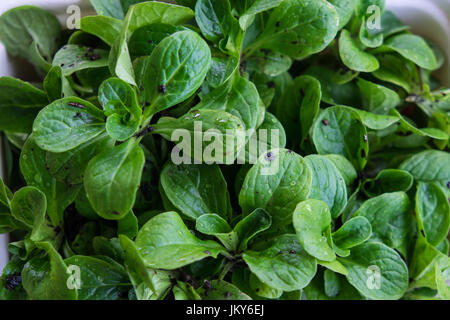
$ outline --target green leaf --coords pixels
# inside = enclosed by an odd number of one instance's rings
[[[77,289],[69,289],[67,284],[70,283],[70,274],[62,258],[49,242],[39,242],[35,245],[44,251],[34,257],[26,263],[22,271],[22,278],[23,286],[29,297],[33,300],[77,300]]]
[[[351,37],[350,32],[345,29],[341,31],[341,34],[339,40],[339,52],[343,63],[350,69],[355,71],[364,72],[371,72],[376,71],[379,67],[379,63],[375,56],[360,49],[355,41]]]
[[[14,218],[22,222],[31,228],[33,227],[35,220],[45,216],[47,207],[47,203],[45,195],[38,189],[34,187],[24,187],[15,193],[13,198],[11,202],[11,213]]]
[[[398,254],[392,249],[381,243],[373,242],[365,243],[353,248],[349,257],[340,259],[348,271],[347,279],[361,294],[370,299],[379,300],[396,300],[401,298],[404,294],[408,286],[408,270],[406,265]]]
[[[52,176],[47,168],[46,159],[46,152],[38,147],[36,143],[33,134],[27,140],[22,150],[20,161],[20,169],[28,185],[36,187],[46,194],[47,202],[47,211],[53,225],[57,226],[62,222],[64,210],[74,201],[81,188],[81,185],[77,185],[67,184],[59,182]]]
[[[254,163],[267,150],[282,148],[286,147],[286,134],[283,126],[274,115],[267,111],[264,111],[264,120],[262,124],[261,124],[250,138],[246,146],[245,150],[248,155],[247,159],[249,163]]]
[[[426,238],[419,233],[414,250],[412,261],[410,267],[410,271],[411,277],[414,281],[410,285],[411,288],[418,288],[425,287],[435,289],[437,289],[438,283],[436,275],[439,271],[447,270],[450,266],[450,259],[447,254],[443,254],[427,242]]]
[[[382,32],[382,28],[369,28],[368,23],[368,21],[365,16],[364,16],[361,23],[361,26],[359,30],[359,40],[361,44],[367,47],[372,48],[376,48],[382,45],[384,40],[384,36]],[[381,27],[382,23],[380,20],[380,25]]]
[[[396,92],[388,88],[363,79],[359,77],[357,84],[362,94],[363,104],[366,110],[378,114],[388,114],[390,109],[394,108],[400,104],[400,98]]]
[[[211,52],[206,42],[198,35],[194,32],[190,31],[180,31],[162,40],[153,51],[150,58],[150,64],[144,85],[146,98],[151,102],[150,113],[155,113],[173,106],[187,99],[200,87],[206,76],[211,65]]]
[[[184,27],[175,26],[170,24],[154,23],[155,24],[146,25],[136,30],[131,36],[128,44],[131,56],[133,57],[140,56],[145,56],[150,55],[159,43],[165,38],[179,31],[185,30]]]
[[[329,155],[324,155],[325,158],[329,160],[333,163],[340,173],[345,182],[346,186],[352,186],[352,185],[356,179],[357,179],[358,175],[355,169],[348,159],[340,155],[328,154]]]
[[[102,40],[110,46],[112,46],[121,32],[123,22],[115,18],[101,15],[96,16],[88,16],[81,18],[80,22],[80,26],[81,30],[92,35],[96,36]]]
[[[411,205],[408,196],[403,192],[396,192],[394,193],[387,193],[377,197],[370,199],[363,203],[361,207],[354,213],[354,216],[362,216],[368,219],[372,227],[372,235],[371,240],[381,242],[392,248],[398,249],[404,256],[407,253],[409,240],[413,227],[413,217],[411,211]]]
[[[274,50],[291,57],[300,59],[319,52],[326,48],[336,35],[339,24],[339,17],[335,8],[326,1],[322,0],[284,0],[279,6],[272,11],[266,26],[263,32],[250,47],[251,51],[261,48]],[[295,16],[292,12],[296,12]]]
[[[347,276],[348,273],[345,267],[337,260],[335,260],[330,262],[326,261],[322,261],[318,260],[317,263],[322,266],[336,273]]]
[[[206,77],[206,81],[213,87],[216,88],[226,83],[233,75],[239,66],[239,60],[237,56],[231,56],[227,57],[212,57],[211,67]]]
[[[177,300],[201,300],[201,296],[197,293],[193,287],[193,286],[188,283],[179,281],[177,281],[177,283],[173,288],[173,293],[176,301]]]
[[[410,172],[416,180],[423,182],[437,182],[444,188],[448,188],[448,184],[450,181],[450,154],[446,152],[434,150],[427,150],[414,155],[405,160],[400,166],[399,169]]]
[[[234,162],[240,151],[245,147],[246,139],[246,132],[243,123],[241,119],[226,112],[217,110],[200,109],[202,110],[193,110],[178,119],[168,118],[161,118],[157,124],[152,126],[153,132],[162,135],[166,140],[173,141],[178,143],[177,148],[173,150],[173,160],[178,163],[191,164],[198,164],[202,163],[211,164],[215,163],[220,164],[226,163],[230,164]]]
[[[235,286],[223,280],[213,280],[209,282],[211,289],[201,287],[197,290],[198,294],[202,297],[202,300],[252,300],[249,296],[242,292]]]
[[[0,96],[0,111],[2,115],[0,118],[0,130],[6,130],[10,132],[15,132],[30,133],[34,119],[41,108],[48,104],[48,100],[46,94],[42,90],[38,89],[30,84],[14,78],[6,77],[0,77],[0,90],[2,93]]]
[[[419,129],[417,128],[404,118],[403,117],[396,109],[393,109],[389,112],[400,119],[400,124],[403,129],[413,133],[414,134],[424,137],[429,137],[433,139],[441,140],[446,141],[449,139],[449,135],[445,132],[439,129],[433,128],[427,128]]]
[[[316,155],[309,155],[305,159],[312,170],[313,175],[311,192],[309,196],[310,199],[315,199],[324,201],[330,210],[332,218],[337,218],[345,207],[347,203],[347,191],[345,181],[339,171],[331,161],[322,156]]]
[[[367,132],[359,117],[353,112],[341,106],[336,106],[324,109],[314,123],[312,136],[314,144],[319,154],[339,154],[345,157],[352,162],[353,166],[358,170],[363,169],[367,161],[368,149],[368,143],[366,139]]]
[[[106,149],[111,149],[114,145],[114,141],[104,133],[103,133],[89,141],[69,151],[58,153],[52,153],[48,152],[45,159],[49,173],[59,182],[70,184],[81,184],[83,181],[84,173],[89,161],[95,156]]]
[[[50,104],[41,111],[36,118],[33,127],[33,133],[36,143],[43,149],[52,152],[63,152],[71,150],[96,137],[104,131],[104,122],[100,110],[89,102],[75,97],[71,97],[58,100]]]
[[[373,113],[354,108],[343,106],[339,106],[349,111],[353,112],[356,116],[360,118],[363,124],[368,128],[374,130],[383,130],[387,128],[400,121],[400,118],[394,115],[394,116],[378,114]]]
[[[327,103],[333,105],[337,104],[346,105],[360,105],[362,104],[359,90],[354,82],[347,82],[343,84],[340,84],[334,81],[332,75],[336,72],[334,69],[327,67],[323,65],[315,65],[305,70],[305,74],[315,77],[320,82],[322,91],[322,100]]]
[[[45,58],[45,60],[49,60],[57,49],[61,40],[61,35],[62,31],[60,23],[54,15],[36,6],[22,6],[10,10],[4,13],[0,18],[0,39],[10,54],[26,59],[30,59],[29,53],[29,49],[34,41],[39,47],[39,50]]]
[[[171,285],[171,275],[169,272],[147,268],[141,255],[133,242],[124,235],[119,236],[121,246],[124,250],[125,256],[125,266],[135,291],[138,300],[156,300],[163,296],[163,295]]]
[[[281,4],[283,0],[254,0],[248,7],[245,11],[239,18],[239,23],[242,29],[245,30],[249,27],[254,20],[255,16],[258,14],[277,7]]]
[[[132,63],[128,48],[129,30],[130,25],[132,17],[135,8],[136,7],[132,6],[126,15],[119,37],[117,37],[114,43],[111,47],[108,64],[110,70],[112,74],[125,81],[132,85],[136,85],[135,77]]]
[[[124,19],[125,15],[127,12],[130,6],[136,3],[141,2],[141,0],[111,0],[107,1],[103,0],[90,0],[90,2],[99,16],[105,16],[112,17],[118,19]]]
[[[392,83],[404,89],[409,93],[413,91],[419,90],[420,83],[419,75],[416,66],[411,62],[396,54],[384,54],[378,57],[381,65],[379,69],[373,73],[376,78],[387,82]]]
[[[240,220],[232,230],[228,224],[224,219],[214,214],[210,214],[202,215],[196,222],[196,228],[198,231],[208,235],[213,235],[217,237],[228,250],[233,252],[246,250],[249,242],[258,234],[270,228],[271,224],[271,217],[264,209],[256,209],[254,212]]]
[[[271,217],[265,210],[261,209],[257,209],[245,217],[236,224],[233,231],[237,234],[239,241],[239,250],[246,250],[249,242],[260,233],[269,229],[272,223]]]
[[[372,228],[370,222],[365,217],[361,216],[357,216],[347,221],[336,231],[332,235],[333,241],[339,248],[344,249],[350,249],[364,242],[370,238],[372,234]]]
[[[116,262],[88,256],[73,256],[64,260],[66,266],[74,268],[72,266],[79,267],[81,284],[78,290],[78,300],[118,300],[124,292],[128,290],[131,285],[123,267]]]
[[[398,53],[405,58],[413,62],[422,68],[429,70],[435,70],[437,67],[437,61],[435,56],[432,50],[425,41],[424,39],[418,36],[410,34],[402,34],[391,38],[386,41],[385,46],[389,49],[394,51]]]
[[[103,67],[108,66],[108,51],[101,49],[94,49],[87,47],[76,45],[68,44],[60,49],[56,54],[53,61],[53,66],[58,66],[62,68],[63,75],[66,76],[70,75],[81,70],[89,69],[94,68],[99,68]]]
[[[44,80],[43,85],[46,92],[51,103],[52,101],[58,100],[65,97],[77,96],[71,87],[69,82],[65,76],[63,76],[62,70],[60,66],[53,66],[48,72]]]
[[[136,239],[136,245],[145,262],[148,267],[160,269],[173,270],[211,256],[215,258],[220,254],[224,252],[224,248],[214,241],[204,241],[197,238],[189,231],[178,214],[174,212],[167,212],[154,217],[141,228]]]
[[[413,184],[414,180],[413,176],[409,173],[407,171],[394,169],[386,169],[379,172],[375,178],[365,180],[362,186],[362,190],[368,197],[372,197],[380,195],[384,193],[389,193],[398,191],[402,191],[406,192],[409,191]]]
[[[319,112],[321,97],[322,97],[321,86],[320,82],[311,76],[299,76],[291,83],[278,102],[276,115],[285,128],[288,137],[296,137],[300,135],[302,140],[306,139],[313,124],[315,118]]]
[[[131,239],[135,238],[138,232],[139,227],[138,224],[138,220],[136,216],[133,212],[134,211],[130,211],[124,218],[118,221],[117,230],[118,235],[124,235]]]
[[[255,61],[263,72],[269,76],[275,77],[289,70],[293,62],[291,58],[287,56],[275,51],[266,50],[262,49],[264,50],[256,51],[253,55],[250,61]]]
[[[161,173],[161,183],[166,195],[172,204],[183,214],[192,219],[196,219],[205,214],[213,213],[217,214],[223,218],[228,219],[231,215],[231,207],[229,195],[226,182],[218,165],[176,165],[170,162],[164,168]]]
[[[89,201],[96,212],[105,219],[112,220],[119,220],[129,213],[133,207],[135,200],[137,190],[138,190],[145,161],[144,153],[140,147],[132,139],[111,149],[107,149],[92,159],[87,166],[84,178],[84,184]],[[120,197],[116,196],[120,194]]]
[[[18,283],[21,278],[21,273],[25,262],[21,260],[18,256],[13,256],[9,261],[4,267],[2,273],[0,277],[0,300],[27,300],[27,294],[23,288],[22,283]],[[15,286],[9,286],[12,281]]]
[[[357,0],[328,0],[331,4],[335,6],[336,9],[339,16],[339,29],[342,29],[350,20],[354,13],[356,8],[359,1]]]
[[[195,19],[204,37],[208,40],[215,43],[219,43],[220,40],[225,39],[233,32],[233,29],[239,28],[238,21],[232,16],[229,0],[197,0],[195,8]]]
[[[347,280],[347,279],[341,276],[337,276],[334,274],[335,281],[340,285],[338,286],[339,292],[334,296],[331,294],[336,294],[336,291],[332,292],[329,281],[325,281],[325,274],[330,272],[321,272],[319,271],[309,285],[303,290],[305,295],[308,300],[362,300],[363,298],[358,292]],[[328,287],[326,292],[326,286]]]
[[[283,149],[275,149],[261,156],[256,164],[249,170],[242,187],[239,197],[239,203],[242,208],[244,214],[248,214],[258,208],[264,209],[271,215],[274,226],[283,226],[291,223],[291,217],[297,203],[307,199],[310,192],[312,180],[312,175],[311,170],[304,159],[297,154],[289,150]]]
[[[324,275],[324,286],[325,294],[329,297],[334,297],[338,295],[341,289],[340,280],[339,275],[329,270],[325,270]]]
[[[135,4],[130,12],[132,12],[130,19],[129,30],[132,34],[136,30],[143,26],[158,23],[177,25],[185,23],[192,19],[194,16],[194,12],[189,8],[168,3],[153,1],[149,1]]]
[[[256,129],[258,123],[259,109],[259,94],[254,84],[244,78],[239,76],[235,76],[232,82],[216,89],[203,98],[202,102],[193,108],[197,110],[205,109],[218,110],[222,110],[242,119],[243,122],[247,130]]]
[[[415,210],[419,227],[419,229],[423,231],[427,240],[431,245],[436,246],[444,240],[446,239],[450,230],[450,205],[445,191],[436,183],[432,182],[428,183],[424,182],[420,182],[417,187],[416,200],[416,206]]]
[[[229,225],[223,218],[218,215],[214,214],[205,214],[196,219],[196,230],[204,234],[214,236],[222,243],[226,249],[232,252],[236,250],[238,243],[238,238],[237,233],[233,231]]]
[[[315,275],[317,266],[314,258],[307,254],[298,241],[296,235],[284,235],[274,239],[267,245],[267,249],[260,252],[250,251],[246,251],[243,255],[243,259],[248,265],[250,269],[262,282],[275,289],[286,291],[291,291],[303,289],[311,280]]]
[[[336,256],[325,235],[329,230],[331,226],[331,214],[326,203],[320,200],[311,199],[299,203],[296,208],[293,215],[293,225],[301,245],[308,253],[319,260],[328,261],[332,261],[336,259]]]

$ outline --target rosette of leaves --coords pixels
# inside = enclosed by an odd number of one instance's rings
[[[435,44],[414,34],[379,0],[247,0],[196,0],[173,3],[117,0],[90,0],[98,15],[81,18],[80,30],[64,32],[55,16],[34,6],[17,7],[0,16],[0,39],[10,54],[29,61],[42,78],[32,83],[8,77],[0,78],[0,127],[4,146],[5,176],[0,182],[0,233],[13,233],[15,241],[7,246],[11,259],[0,278],[0,299],[145,300],[227,299],[324,300],[372,299],[449,299],[450,157],[448,150],[450,92],[433,75],[446,58]],[[252,150],[252,142],[261,139],[267,148]]]

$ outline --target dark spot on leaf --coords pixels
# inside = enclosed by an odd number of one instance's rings
[[[212,288],[212,285],[210,281],[206,280],[205,280],[203,285],[202,288],[208,290]]]
[[[225,292],[225,298],[228,299],[231,297],[231,293],[229,292]]]
[[[281,23],[282,22],[278,21],[276,23],[276,27],[280,27]]]
[[[68,105],[74,107],[82,109],[85,109],[85,106],[79,103],[73,102],[69,102]]]
[[[362,158],[366,158],[366,153],[364,149],[362,150],[361,151],[361,156]]]
[[[14,290],[17,286],[21,284],[22,280],[20,272],[17,272],[13,274],[6,277],[5,280],[5,288],[8,290]]]
[[[364,142],[367,142],[368,141],[368,137],[369,136],[365,135],[363,137]]]
[[[322,124],[326,126],[327,126],[329,125],[329,121],[325,119],[323,121],[322,119]]]
[[[450,182],[447,183],[447,188],[450,189]]]
[[[112,214],[115,215],[120,215],[120,213],[116,211],[113,211]]]
[[[168,176],[171,176],[169,177],[173,176],[173,173],[170,169],[168,172]]]
[[[159,92],[165,94],[166,92],[166,87],[163,83],[162,85],[159,85],[158,90]]]
[[[91,56],[90,54],[90,59],[91,61],[95,61],[101,59],[101,56],[98,54],[92,54]]]
[[[73,64],[71,64],[67,67],[72,68],[76,65],[72,63]]]
[[[274,160],[274,156],[272,152],[268,152],[265,157],[266,160],[268,161],[272,161]]]
[[[294,250],[290,250],[289,253],[292,254],[296,254],[296,251]]]
[[[60,63],[60,67],[64,67],[65,64],[63,62],[61,65]]]
[[[291,44],[296,45],[298,44],[298,41],[292,41]]]
[[[263,53],[263,54],[267,56],[268,55],[271,53],[271,50],[262,48],[262,49],[259,50]]]
[[[270,88],[275,88],[275,84],[274,81],[270,81],[267,83],[267,87]]]
[[[246,70],[247,64],[246,60],[245,62],[244,60],[240,65],[239,69],[241,77],[243,75]]]

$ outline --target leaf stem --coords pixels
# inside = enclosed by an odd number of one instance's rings
[[[221,273],[219,277],[219,280],[223,280],[230,270],[231,270],[235,263],[235,261],[228,261],[224,267],[224,268]]]

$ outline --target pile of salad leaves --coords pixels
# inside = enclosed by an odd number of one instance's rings
[[[449,139],[450,89],[443,88],[431,73],[443,65],[445,57],[436,45],[414,34],[379,0],[182,0],[178,4],[129,0],[90,0],[98,15],[81,18],[80,30],[63,30],[55,15],[33,6],[16,7],[0,16],[0,38],[10,54],[30,62],[41,81],[27,82],[9,77],[0,77],[0,117],[6,174],[0,185],[0,233],[11,233],[10,260],[0,279],[0,299],[128,299],[132,300],[235,299],[450,299],[449,285],[450,169]],[[256,164],[174,164],[171,157],[176,141],[169,141],[177,128],[200,134],[193,122],[202,120],[203,130],[215,129],[223,139],[229,129],[239,132],[260,129],[280,131],[274,149],[258,153]],[[370,26],[374,4],[381,14],[380,29]],[[270,176],[262,173],[276,159],[280,169]],[[248,140],[234,147],[231,157],[247,149]]]

